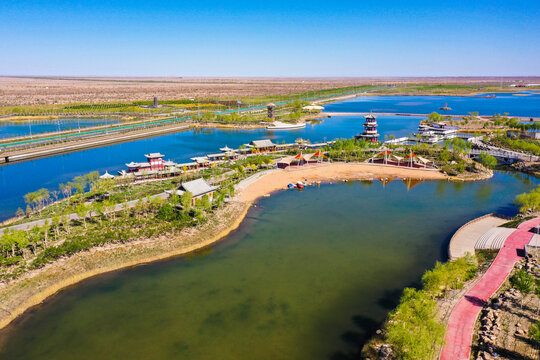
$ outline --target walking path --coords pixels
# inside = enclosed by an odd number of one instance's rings
[[[515,264],[521,257],[517,252],[524,249],[525,245],[529,242],[533,235],[530,231],[535,226],[540,225],[540,217],[522,223],[507,239],[491,266],[481,279],[469,290],[456,306],[452,312],[449,319],[445,339],[445,345],[442,350],[440,360],[468,360],[470,356],[472,337],[475,323],[479,313],[487,301],[499,288],[504,282],[512,270]]]
[[[0,229],[0,236],[7,230],[29,230],[37,226],[42,226],[46,223],[50,224],[53,222],[51,218],[46,218],[20,224],[8,226]],[[111,213],[130,208],[135,207],[140,200],[136,199],[124,203],[116,204],[114,208],[105,211],[105,213]],[[140,201],[144,202],[154,198],[159,197],[163,199],[167,198],[168,194],[164,192],[144,198]],[[78,214],[74,213],[66,215],[66,220],[77,220],[81,218]],[[85,217],[90,217],[98,215],[94,211],[89,211]]]
[[[467,223],[460,228],[456,232],[452,237],[449,244],[449,258],[452,260],[465,256],[466,252],[474,254],[477,241],[488,231],[493,228],[495,228],[508,221],[495,214],[488,214],[475,219]]]

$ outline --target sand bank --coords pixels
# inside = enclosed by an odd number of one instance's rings
[[[239,196],[242,200],[250,202],[261,196],[277,190],[285,188],[289,183],[303,180],[307,178],[309,182],[314,181],[330,182],[343,180],[370,179],[374,179],[382,177],[393,177],[423,179],[432,179],[443,180],[449,178],[438,171],[413,168],[413,169],[391,166],[385,166],[377,164],[357,163],[331,163],[317,166],[293,167],[289,170],[280,170],[269,173],[253,182],[242,191]]]

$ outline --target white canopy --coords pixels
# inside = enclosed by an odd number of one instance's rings
[[[419,156],[417,156],[417,159],[421,161],[421,162],[425,164],[431,161],[429,160]]]
[[[108,173],[108,171],[106,171],[106,172],[98,178],[103,179],[111,179],[115,178],[115,176]]]

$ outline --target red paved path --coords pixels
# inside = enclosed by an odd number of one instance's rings
[[[516,263],[521,258],[518,254],[518,250],[522,250],[532,237],[533,233],[529,232],[530,228],[540,225],[540,217],[521,223],[518,228],[508,237],[491,266],[481,279],[473,286],[459,302],[453,310],[448,321],[445,343],[440,356],[440,360],[469,360],[470,354],[474,325],[479,313],[486,302],[499,288],[506,279]]]

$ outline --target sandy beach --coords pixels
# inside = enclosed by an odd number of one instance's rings
[[[39,269],[27,273],[15,280],[0,285],[0,330],[29,309],[41,303],[61,290],[88,278],[104,273],[194,252],[219,241],[240,226],[254,200],[271,192],[285,188],[288,183],[306,179],[310,181],[333,182],[344,180],[373,179],[391,177],[444,180],[448,177],[437,171],[420,169],[410,169],[360,163],[334,163],[322,165],[270,171],[240,190],[233,201],[223,209],[219,210],[208,222],[200,228],[182,230],[179,234],[172,236],[163,235],[157,238],[139,240],[124,244],[115,244],[91,249],[57,261]]]
[[[374,179],[392,177],[422,179],[444,180],[449,178],[438,171],[419,169],[410,169],[401,167],[387,166],[363,163],[332,163],[317,166],[293,167],[289,170],[281,170],[269,173],[254,182],[245,188],[239,195],[243,201],[251,202],[259,197],[277,190],[283,189],[290,183],[307,179],[310,181],[332,182],[346,180]]]

